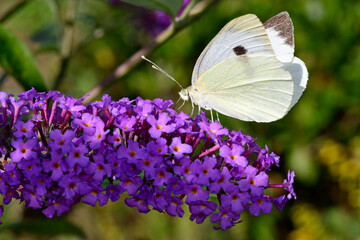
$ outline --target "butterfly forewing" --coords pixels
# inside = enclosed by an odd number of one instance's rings
[[[247,14],[231,21],[223,27],[223,28],[214,38],[203,51],[197,61],[194,68],[192,78],[192,85],[194,85],[199,77],[205,72],[217,64],[222,62],[227,59],[242,55],[256,54],[266,56],[274,56],[274,52],[264,27],[263,25],[256,15],[251,14]]]
[[[211,108],[223,114],[246,121],[269,122],[282,118],[286,113],[291,103],[294,83],[289,72],[283,69],[285,65],[274,57],[264,56],[249,55],[235,57],[224,61],[205,72],[203,76],[197,81],[196,88],[199,93],[201,93],[205,103]]]
[[[266,21],[264,25],[273,49],[278,60],[282,62],[291,62],[294,56],[294,32],[292,20],[287,12],[282,12]]]

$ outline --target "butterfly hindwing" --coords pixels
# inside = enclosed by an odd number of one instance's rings
[[[294,57],[292,62],[290,63],[284,63],[284,67],[283,68],[288,71],[291,75],[294,83],[294,91],[292,99],[291,104],[289,107],[288,111],[297,103],[302,94],[306,88],[307,83],[308,79],[308,72],[304,62],[298,58]]]

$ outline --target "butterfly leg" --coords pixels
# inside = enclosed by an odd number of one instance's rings
[[[194,104],[192,100],[191,102],[192,106],[192,110],[190,116],[192,116],[194,111]]]
[[[175,105],[180,101],[181,97],[179,97],[175,104],[173,105]]]
[[[177,108],[178,111],[181,107],[182,108],[186,101],[182,101],[184,102],[180,105],[181,106]]]
[[[211,117],[211,121],[214,122],[212,109],[210,109]]]
[[[219,117],[218,111],[217,113],[216,111],[217,118],[217,122],[218,121],[220,125],[221,123]]]

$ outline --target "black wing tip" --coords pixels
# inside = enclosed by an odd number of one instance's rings
[[[294,46],[294,36],[293,31],[294,33],[293,23],[288,12],[284,11],[283,11],[269,19],[264,24],[265,29],[273,28],[277,31],[278,31],[280,36],[285,39],[285,41],[288,45],[293,46]]]

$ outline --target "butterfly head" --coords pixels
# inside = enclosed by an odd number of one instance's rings
[[[189,99],[189,94],[188,90],[183,88],[183,89],[180,90],[182,91],[179,91],[180,98],[185,101],[188,101]]]

